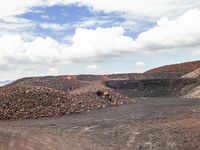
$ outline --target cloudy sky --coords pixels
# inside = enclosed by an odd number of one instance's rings
[[[196,60],[200,59],[200,1],[196,0],[105,0],[28,0],[2,0],[0,3],[0,80],[13,80],[18,78],[27,76],[50,75],[73,74],[89,74],[135,72],[142,72],[151,68],[167,64]]]

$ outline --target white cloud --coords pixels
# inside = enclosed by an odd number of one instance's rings
[[[90,61],[98,59],[102,59],[103,57],[112,56],[120,54],[124,52],[129,52],[133,50],[133,39],[127,36],[124,36],[124,32],[123,28],[119,27],[114,27],[112,28],[98,28],[94,30],[84,29],[81,28],[77,29],[75,34],[72,39],[72,45],[64,45],[59,43],[53,39],[49,37],[45,38],[38,37],[32,41],[24,41],[20,35],[6,35],[0,36],[0,64],[5,63],[3,64],[12,62],[17,63],[39,63],[43,64],[45,63],[66,62],[70,60],[75,61],[79,60],[80,61],[88,59],[92,59]]]
[[[76,31],[72,41],[73,44],[64,51],[66,55],[73,59],[88,59],[93,60],[110,56],[113,56],[121,54],[128,52],[133,52],[134,50],[134,42],[132,38],[124,35],[124,31],[122,27],[102,28],[99,27],[94,30],[90,29],[86,29],[80,28],[76,29]]]
[[[158,21],[157,26],[153,28],[148,31],[141,33],[136,40],[128,36],[125,36],[123,27],[101,28],[99,27],[95,29],[88,29],[80,28],[76,29],[74,36],[72,38],[71,45],[65,45],[61,44],[49,37],[45,38],[38,37],[31,41],[25,41],[21,36],[17,35],[4,35],[0,36],[0,52],[1,64],[3,64],[12,58],[12,61],[27,61],[27,63],[44,63],[68,61],[92,61],[105,59],[112,56],[120,56],[127,53],[146,50],[150,50],[179,49],[187,47],[188,49],[193,48],[200,46],[200,20],[200,12],[197,8],[189,11],[180,17],[175,20],[170,20],[165,17]]]
[[[164,18],[158,21],[157,26],[147,31],[140,34],[135,40],[133,38],[124,35],[125,31],[122,27],[103,28],[89,29],[80,28],[76,29],[74,36],[72,38],[71,45],[64,45],[59,43],[51,38],[42,38],[38,37],[31,41],[25,41],[21,36],[17,35],[6,35],[0,36],[0,63],[4,64],[10,60],[15,61],[30,63],[49,63],[53,62],[74,61],[93,61],[105,59],[108,57],[116,56],[120,56],[131,52],[142,51],[179,49],[187,47],[188,50],[193,49],[200,46],[200,20],[200,12],[197,8],[189,11],[180,17],[175,20],[171,20]],[[142,65],[141,63],[138,65]]]
[[[7,1],[2,0],[1,2],[0,0],[0,19],[4,18],[18,15],[26,13],[28,10],[29,12],[31,8],[35,6],[35,7],[41,5],[42,5],[42,0],[14,0],[16,1],[10,0],[5,0]]]
[[[143,63],[145,62],[140,61],[136,62],[136,66],[141,67],[145,66],[147,64]]]
[[[110,20],[106,19],[104,19],[98,18],[100,19],[92,18],[84,18],[82,21],[78,22],[75,24],[73,24],[73,27],[76,28],[86,28],[90,27],[99,26],[111,23],[113,21],[109,19]]]
[[[200,45],[200,10],[196,9],[192,9],[176,19],[170,20],[168,18],[164,17],[160,19],[155,27],[149,30],[138,35],[138,37],[134,40],[133,38],[124,35],[125,30],[121,27],[105,28],[98,28],[94,30],[85,29],[79,28],[76,31],[72,41],[73,44],[68,48],[67,55],[71,58],[79,59],[88,58],[93,59],[101,57],[102,58],[109,56],[121,55],[121,54],[129,52],[142,51],[168,50],[172,50],[186,49],[191,50],[198,49]]]
[[[63,36],[62,41],[67,44],[72,44],[73,35],[68,35],[64,37]]]
[[[13,3],[13,0],[9,0],[3,1],[4,0],[0,1],[0,12],[1,10],[0,18],[6,18],[4,17],[14,16],[26,13],[27,11],[31,11],[31,8],[38,6],[45,6],[56,5],[60,4],[67,5],[73,4],[84,5],[92,8],[93,10],[98,11],[102,11],[110,13],[111,12],[120,12],[125,15],[131,17],[139,19],[135,17],[144,18],[145,17],[154,18],[158,18],[165,15],[169,16],[173,16],[173,17],[181,14],[189,9],[194,8],[200,8],[200,2],[196,0],[161,0],[139,0],[141,1],[135,0],[117,0],[119,1],[113,0],[106,1],[98,0],[15,0]]]
[[[0,64],[5,64],[3,65],[10,64],[17,65],[21,63],[25,63],[29,64],[34,63],[38,64],[38,63],[42,64],[49,63],[63,62],[67,62],[68,60],[67,56],[62,56],[61,54],[64,46],[56,41],[48,37],[46,38],[41,38],[39,37],[31,42],[27,42],[22,39],[21,36],[17,35],[13,36],[9,35],[3,35],[5,36],[0,36]]]
[[[200,8],[200,2],[195,0],[161,0],[139,0],[141,1],[135,0],[117,0],[119,1],[113,0],[104,1],[100,0],[49,0],[48,2],[52,3],[50,5],[59,4],[57,3],[62,4],[68,5],[73,3],[77,3],[80,5],[84,5],[89,7],[96,11],[103,11],[108,13],[115,12],[119,12],[125,15],[130,18],[140,19],[144,19],[144,17],[155,19],[166,15],[171,17],[175,17],[179,15],[192,8]]]
[[[36,34],[34,31],[34,30],[36,27],[36,23],[33,22],[29,20],[17,17],[6,17],[8,18],[0,19],[0,36],[3,35],[14,35],[19,34],[24,38],[22,39],[29,40],[33,40],[35,38]]]
[[[47,29],[57,31],[65,30],[69,28],[69,25],[68,24],[64,24],[60,25],[62,24],[50,23],[39,23],[39,26],[44,29]]]
[[[133,20],[129,19],[131,20],[126,20],[123,22],[118,22],[114,24],[120,25],[119,24],[125,29],[129,31],[134,31],[138,30],[137,27],[138,24],[137,23],[135,20]]]
[[[2,13],[0,16],[0,68],[3,69],[17,68],[18,64],[39,64],[62,63],[66,63],[70,61],[93,61],[105,59],[112,56],[120,56],[124,54],[140,51],[167,50],[175,49],[180,50],[183,48],[187,48],[188,50],[195,49],[200,46],[200,11],[197,9],[190,10],[178,18],[174,17],[175,16],[183,11],[182,9],[177,9],[179,3],[179,8],[183,8],[186,10],[194,5],[198,7],[200,2],[188,1],[189,5],[185,8],[184,2],[187,0],[182,1],[174,0],[176,1],[169,0],[159,1],[155,0],[151,1],[145,1],[137,2],[132,0],[120,1],[112,1],[82,0],[83,1],[73,0],[65,1],[61,0],[53,1],[49,4],[41,0],[22,0],[16,0],[16,2],[11,4],[11,8],[7,7],[13,0],[4,1],[0,1],[0,9]],[[80,2],[80,3],[91,7],[95,10],[102,10],[108,12],[116,11],[135,16],[155,18],[165,14],[170,17],[164,17],[158,21],[155,27],[138,35],[136,39],[126,35],[124,29],[131,30],[131,27],[135,28],[134,24],[135,24],[134,20],[124,22],[122,27],[117,27],[103,28],[99,27],[95,29],[91,29],[77,28],[74,35],[71,37],[66,35],[66,40],[70,41],[70,45],[62,44],[50,37],[42,38],[37,35],[32,35],[31,31],[35,26],[36,24],[28,20],[17,18],[16,15],[22,14],[30,10],[34,6],[51,5],[59,3],[69,3]],[[47,24],[40,24],[42,28],[58,31],[66,29],[68,26],[56,24]],[[86,20],[82,26],[83,27],[89,27],[95,25],[107,23],[108,22],[100,22],[96,20]],[[46,72],[57,72],[55,68],[51,68]],[[88,68],[94,69],[99,67],[91,64]],[[146,65],[142,62],[137,62],[136,65],[141,66]],[[198,50],[193,53],[197,56],[200,52]],[[173,14],[169,13],[176,9],[178,10]],[[8,10],[4,11],[5,3]],[[141,2],[148,5],[143,6]]]
[[[187,12],[183,15],[175,20],[169,20],[168,18],[164,17],[157,22],[157,26],[147,31],[140,34],[136,40],[136,45],[138,49],[154,50],[173,49],[188,48],[193,48],[200,45],[200,12],[198,9],[194,9]]]
[[[99,67],[95,64],[93,64],[88,66],[87,65],[87,69],[92,70],[97,70]]]
[[[12,31],[17,29],[21,29],[22,30],[24,28],[28,28],[32,27],[31,28],[35,26],[35,23],[29,20],[21,18],[15,17],[6,17],[8,18],[0,19],[0,29],[8,30]]]
[[[0,1],[0,9],[1,13],[0,15],[0,19],[4,19],[8,17],[14,18],[18,15],[24,14],[29,11],[33,11],[32,8],[37,7],[46,7],[54,5],[66,5],[75,4],[80,6],[83,5],[91,8],[95,11],[103,11],[108,13],[115,12],[119,12],[123,16],[129,18],[121,25],[126,29],[134,31],[135,28],[142,27],[137,22],[141,23],[141,20],[146,20],[148,23],[150,18],[151,22],[155,22],[159,17],[166,16],[170,18],[175,18],[191,8],[200,8],[200,1],[192,0],[161,0],[163,1],[157,0],[143,0],[139,1],[135,0],[117,0],[119,1],[113,0],[106,1],[98,0],[15,0],[13,3],[13,0],[7,0],[5,1]],[[90,27],[96,25],[101,25],[109,23],[109,20],[104,20],[93,19],[89,20],[86,20],[81,23],[78,23],[72,26],[77,27],[83,27],[81,28]],[[63,25],[55,24],[47,24],[45,23],[40,25],[43,29],[49,29],[57,31],[66,29],[68,27]],[[17,30],[19,26],[23,26],[19,24],[20,25],[11,24],[7,24],[13,28],[15,25]],[[1,27],[6,27],[7,23],[4,23]],[[41,16],[48,19],[48,15]],[[23,24],[26,25],[26,23]],[[0,31],[3,32],[5,31]]]
[[[25,50],[25,52],[24,54],[29,58],[30,62],[37,63],[50,63],[54,62],[54,63],[58,61],[59,62],[63,61],[67,61],[67,56],[63,56],[61,55],[64,45],[60,44],[56,41],[51,38],[48,37],[44,39],[42,38],[38,38],[35,40],[29,43],[24,43],[28,45]]]

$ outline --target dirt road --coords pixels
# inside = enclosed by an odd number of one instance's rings
[[[137,103],[115,107],[95,110],[78,114],[69,115],[61,117],[47,118],[35,120],[11,121],[0,121],[0,150],[74,150],[72,149],[81,150],[138,150],[185,150],[196,150],[200,149],[200,100],[192,100],[176,98],[152,98],[150,99],[140,99]]]

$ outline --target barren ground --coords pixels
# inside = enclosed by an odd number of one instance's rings
[[[74,149],[79,150],[129,150],[145,150],[143,149],[152,150],[196,150],[200,149],[200,100],[196,99],[191,100],[187,99],[173,98],[152,98],[148,99],[144,98],[139,100],[137,103],[95,110],[78,114],[67,115],[60,117],[53,117],[34,120],[0,121],[0,149],[3,150],[60,150],[70,150]]]

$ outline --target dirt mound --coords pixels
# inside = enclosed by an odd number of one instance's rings
[[[34,86],[39,86],[51,88],[58,90],[66,91],[70,91],[75,89],[78,88],[83,87],[89,84],[87,83],[89,82],[78,80],[76,76],[50,76],[48,77],[36,77],[24,78],[16,81],[11,84],[12,85],[20,85],[25,86],[23,85]]]
[[[177,64],[169,65],[164,66],[153,69],[145,72],[144,74],[149,78],[175,78],[180,77],[199,68],[200,68],[200,61],[192,61],[194,62],[189,62]]]
[[[65,113],[70,111],[70,107],[72,102],[72,100],[69,96],[69,95],[64,92],[56,90],[49,88],[40,87],[22,86],[12,86],[10,87],[1,88],[0,91],[0,119],[12,119],[35,118],[47,116],[51,116],[56,115],[54,116],[65,114]]]
[[[31,78],[31,82],[28,80],[21,82],[17,81],[17,83],[11,84],[0,88],[0,119],[18,119],[37,118],[54,116],[58,116],[70,113],[75,113],[103,107],[117,106],[123,104],[135,102],[133,100],[113,91],[112,89],[106,88],[101,82],[95,83],[91,82],[90,84],[84,85],[84,87],[80,87],[75,90],[72,89],[70,92],[66,92],[65,89],[59,87],[65,87],[63,88],[69,87],[68,82],[64,82],[62,86],[57,87],[53,88],[49,88],[53,83],[48,84],[49,87],[43,87],[46,86],[46,82],[41,82],[40,86],[34,86],[39,84],[40,79],[36,84]],[[99,96],[98,92],[99,91],[103,94]],[[28,83],[33,85],[25,85]]]
[[[107,103],[108,101],[108,105],[118,105],[131,102],[130,101],[130,98],[124,96],[110,88],[104,85],[105,84],[99,81],[94,81],[96,82],[92,82],[87,86],[71,91],[70,92],[73,96],[74,97],[78,97],[78,99],[82,99],[84,100],[90,98],[89,102],[90,101],[104,101],[104,105],[106,101]]]

